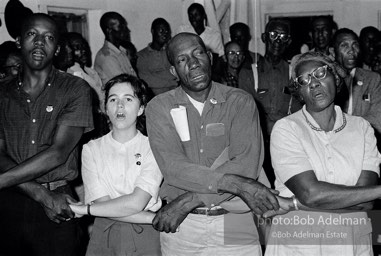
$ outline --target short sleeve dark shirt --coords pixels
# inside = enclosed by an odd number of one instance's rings
[[[17,78],[6,83],[1,86],[0,97],[0,139],[5,141],[6,149],[9,156],[18,164],[47,149],[52,145],[57,127],[61,125],[80,127],[84,127],[86,132],[93,128],[90,86],[82,79],[66,73],[61,72],[53,68],[48,78],[44,89],[37,98],[33,101],[27,93],[22,89],[22,85]],[[40,183],[50,182],[58,180],[72,180],[78,175],[78,148],[76,147],[70,154],[66,162],[35,180]]]

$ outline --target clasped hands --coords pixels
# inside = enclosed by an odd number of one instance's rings
[[[241,198],[244,203],[242,208],[247,207],[247,211],[252,211],[256,214],[266,218],[286,213],[294,209],[292,198],[287,198],[279,196],[279,192],[275,190],[268,188],[262,184],[254,180],[235,175],[230,175],[228,176],[230,188],[235,187],[229,192]],[[190,192],[186,192],[160,209],[157,213],[153,221],[153,227],[160,232],[173,233],[177,231],[179,226],[194,208],[206,206],[199,199],[196,193]],[[224,191],[228,192],[228,188]],[[220,205],[224,208],[223,204]]]
[[[272,216],[285,214],[294,209],[293,199],[279,196],[279,191],[269,188],[258,182],[254,180],[245,178],[245,180],[241,180],[238,191],[237,195],[243,200],[248,208],[254,213],[265,218],[274,217]]]

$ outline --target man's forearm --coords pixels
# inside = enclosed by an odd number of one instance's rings
[[[7,172],[7,171],[16,166],[17,166],[17,163],[10,158],[9,156],[4,153],[0,153],[0,174]]]
[[[191,192],[187,192],[179,196],[174,200],[178,202],[178,207],[182,209],[185,212],[190,212],[196,208],[205,206],[204,202],[199,198],[197,193]]]
[[[17,185],[16,187],[22,192],[28,196],[35,201],[42,204],[47,195],[47,189],[38,183],[33,181],[29,181],[31,182],[26,182],[22,184]]]
[[[12,164],[8,161],[5,165],[2,164],[1,167],[2,174],[0,176],[0,189],[6,188],[26,182],[33,180],[45,174],[56,167],[62,164],[66,159],[60,155],[59,150],[48,149],[25,161],[18,165],[15,164],[12,168],[6,169],[8,167]]]
[[[44,193],[46,189],[42,186],[36,182],[32,181],[21,184],[20,183],[17,187],[19,190],[34,200],[40,203],[43,198]],[[17,166],[17,163],[14,161],[8,156],[4,154],[0,154],[0,173],[5,173],[9,170]]]
[[[237,175],[225,174],[218,182],[217,184],[218,192],[226,192],[239,196],[241,191],[241,184],[239,180],[244,178]]]

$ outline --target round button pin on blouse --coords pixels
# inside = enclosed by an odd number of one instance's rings
[[[213,105],[217,104],[217,100],[215,98],[211,98],[210,100],[211,104],[215,104]]]
[[[362,86],[363,84],[363,82],[361,81],[357,81],[357,85]]]

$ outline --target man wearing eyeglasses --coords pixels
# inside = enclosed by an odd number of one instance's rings
[[[224,61],[223,62],[223,66],[221,71],[212,73],[212,80],[232,87],[239,88],[239,77],[241,77],[240,71],[245,59],[245,54],[241,47],[238,43],[230,41],[231,42],[226,43],[224,48],[225,52],[223,57]]]
[[[275,179],[271,165],[269,146],[269,140],[272,128],[276,121],[300,109],[301,105],[297,99],[291,96],[288,90],[289,74],[289,64],[284,58],[285,51],[292,41],[290,34],[290,26],[289,22],[283,19],[271,19],[265,27],[265,31],[262,35],[262,40],[265,44],[265,57],[260,56],[258,62],[252,66],[252,75],[247,77],[247,81],[240,83],[240,88],[245,90],[252,94],[256,101],[260,114],[262,130],[264,136],[265,146],[265,155],[264,168],[271,182]]]

